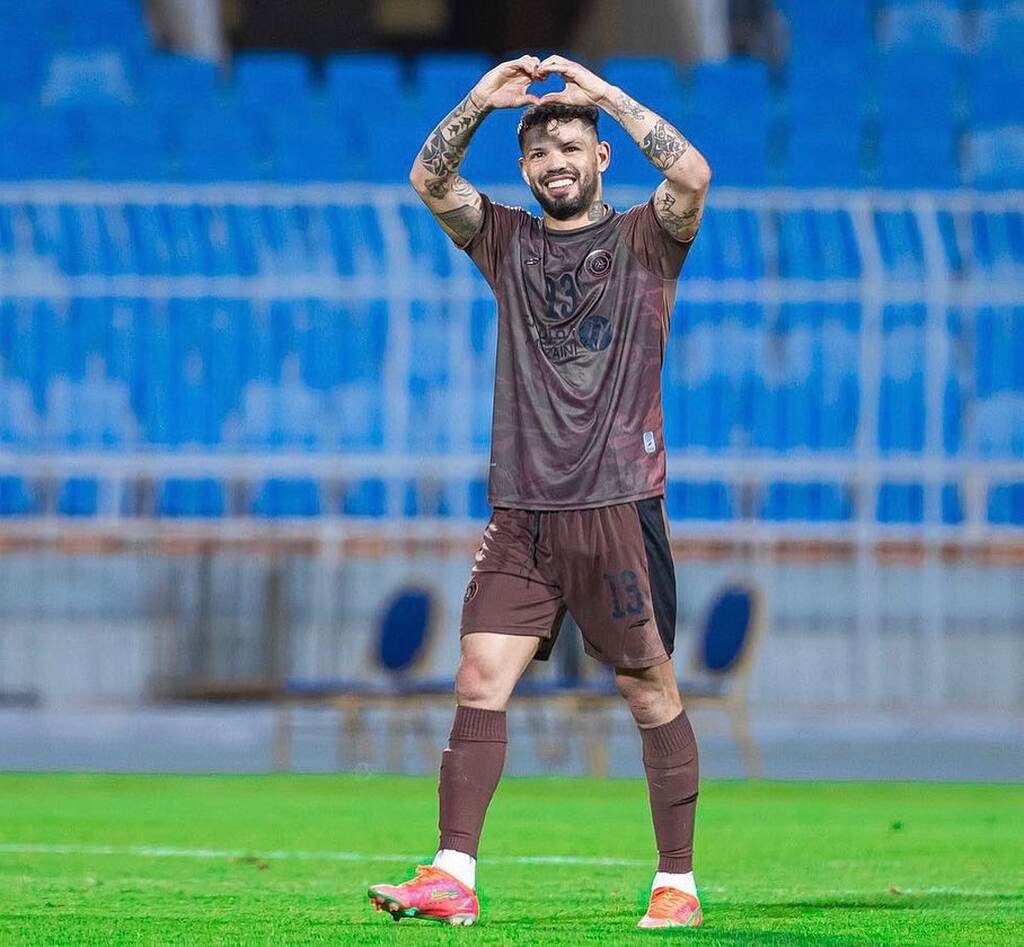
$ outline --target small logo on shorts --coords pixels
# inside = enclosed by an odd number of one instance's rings
[[[468,604],[476,595],[478,591],[478,586],[475,580],[471,580],[466,589],[464,596],[464,603]]]
[[[591,252],[585,257],[584,263],[584,267],[587,273],[598,278],[607,276],[611,267],[612,259],[611,253],[606,249],[599,249]]]
[[[647,454],[651,454],[655,452],[656,446],[654,431],[645,431],[643,434],[643,441],[644,449]]]
[[[532,257],[524,260],[524,265],[529,266],[536,265],[540,263],[540,259],[536,257]]]

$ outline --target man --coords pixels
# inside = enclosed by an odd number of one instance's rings
[[[440,845],[435,860],[402,885],[376,885],[368,892],[374,905],[398,918],[411,916],[471,925],[480,914],[474,889],[477,848],[486,810],[500,779],[506,748],[506,702],[530,660],[547,658],[567,607],[582,630],[586,652],[615,668],[616,682],[640,729],[659,859],[644,927],[699,926],[702,916],[692,871],[692,842],[699,770],[694,737],[681,703],[671,660],[675,620],[675,582],[663,507],[665,471],[660,384],[660,371],[678,274],[699,226],[711,170],[699,152],[668,122],[585,68],[564,58],[525,56],[492,69],[431,133],[410,174],[411,183],[448,235],[472,257],[497,296],[499,319],[489,496],[493,508],[465,595],[455,719],[440,771]],[[492,202],[458,173],[473,132],[491,110],[529,105],[519,125],[520,172],[543,210],[543,219]],[[664,177],[650,201],[619,215],[602,200],[602,174],[610,164],[610,147],[597,136],[598,108],[617,120]],[[537,98],[527,89],[554,73],[565,81],[564,90]]]

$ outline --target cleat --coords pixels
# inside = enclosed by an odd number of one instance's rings
[[[387,911],[396,923],[403,918],[410,918],[432,920],[456,926],[468,926],[474,924],[479,916],[479,906],[477,897],[474,891],[443,870],[434,866],[417,866],[415,877],[399,885],[382,884],[371,887],[368,892],[369,901],[377,911]]]
[[[652,891],[647,912],[638,924],[638,928],[699,927],[703,923],[702,911],[699,899],[673,887],[660,887]]]

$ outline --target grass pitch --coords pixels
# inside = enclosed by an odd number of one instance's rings
[[[370,776],[237,776],[0,775],[0,944],[240,944],[621,944],[674,936],[705,945],[995,945],[1024,944],[1024,787],[910,784],[705,783],[699,808],[696,863],[707,920],[701,931],[636,931],[654,863],[645,785],[639,780],[509,779],[499,788],[484,835],[479,881],[484,915],[476,927],[457,930],[415,920],[397,924],[367,907],[364,890],[372,882],[400,880],[434,845],[435,787],[432,779]],[[557,856],[579,856],[586,864],[559,862]]]

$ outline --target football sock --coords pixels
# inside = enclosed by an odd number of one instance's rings
[[[643,747],[643,757],[659,859],[658,872],[685,874],[692,872],[692,848],[696,805],[698,793],[698,757],[695,737],[684,710],[680,715],[668,723],[652,728],[640,728]]]
[[[442,755],[439,784],[439,806],[440,850],[453,850],[475,858],[486,811],[498,784],[504,764],[507,742],[506,712],[458,706],[447,746]]]
[[[475,889],[475,877],[476,859],[464,852],[447,849],[442,849],[437,852],[433,860],[433,865],[440,868],[456,878],[469,888]]]
[[[655,874],[651,887],[652,891],[661,887],[671,887],[697,897],[696,885],[693,872],[681,873],[674,873],[659,871]]]

